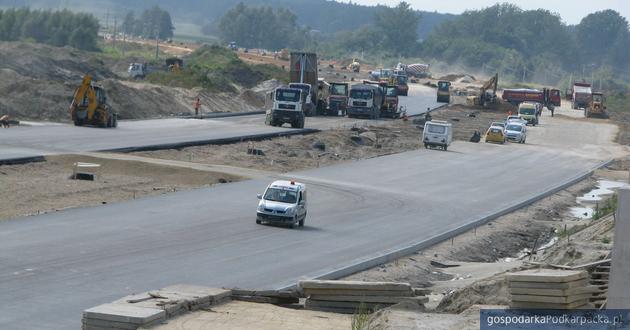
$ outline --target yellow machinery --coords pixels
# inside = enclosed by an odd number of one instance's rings
[[[93,85],[91,74],[86,74],[83,79],[82,83],[75,91],[69,110],[72,120],[76,126],[80,126],[89,125],[101,127],[117,127],[117,114],[113,112],[111,108],[106,102],[106,95],[104,89]]]
[[[496,92],[498,85],[498,73],[489,80],[485,82],[479,90],[479,95],[468,96],[467,103],[484,107],[487,107],[488,104],[496,103]]]
[[[355,59],[354,58],[350,65],[350,69],[354,72],[356,73],[360,72],[360,63]]]

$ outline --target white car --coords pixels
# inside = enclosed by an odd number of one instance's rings
[[[522,124],[515,121],[508,123],[505,128],[505,132],[506,134],[507,140],[520,143],[525,143],[527,135],[527,128],[526,124]]]
[[[269,223],[284,224],[292,228],[296,226],[304,226],[305,220],[307,213],[307,197],[305,184],[292,181],[279,180],[270,184],[266,189],[263,195],[257,195],[259,201],[256,220],[256,224]]]
[[[515,122],[526,125],[527,124],[527,120],[523,119],[521,116],[517,115],[511,115],[507,117],[506,122],[506,123]]]

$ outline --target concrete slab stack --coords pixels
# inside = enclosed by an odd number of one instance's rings
[[[586,271],[578,270],[566,270],[534,269],[508,274],[507,278],[508,280],[511,299],[510,308],[539,309],[572,309],[589,307],[589,300],[594,292],[599,288],[588,284],[589,276]]]
[[[128,296],[110,303],[104,304],[84,311],[82,322],[84,330],[101,330],[106,329],[121,330],[135,329],[152,326],[163,322],[168,319],[184,313],[210,307],[230,300],[231,290],[212,288],[191,285],[179,284],[161,289]]]
[[[356,313],[362,305],[366,310],[371,311],[403,302],[408,302],[423,307],[423,304],[427,302],[428,298],[420,294],[425,293],[421,290],[414,290],[408,283],[382,282],[340,281],[312,280],[299,281],[299,287],[307,298],[305,304],[305,309],[346,313]]]

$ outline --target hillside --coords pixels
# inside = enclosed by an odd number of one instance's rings
[[[158,5],[168,10],[173,16],[175,21],[184,21],[202,25],[213,22],[224,14],[228,10],[241,2],[247,5],[263,5],[288,8],[298,16],[298,23],[325,33],[330,33],[345,30],[354,30],[372,21],[374,14],[378,11],[378,7],[335,2],[326,0],[215,0],[211,1],[193,0],[183,0],[175,2],[164,0],[150,0],[139,2],[132,2],[121,0],[108,0],[104,1],[88,0],[68,0],[61,2],[56,0],[17,0],[13,2],[15,6],[27,6],[59,9],[61,3],[67,8],[91,12],[104,20],[109,10],[110,19],[115,15],[121,19],[128,10],[140,11],[154,5]],[[422,16],[419,28],[419,37],[424,38],[437,25],[442,22],[456,17],[456,15],[432,12],[418,11]]]

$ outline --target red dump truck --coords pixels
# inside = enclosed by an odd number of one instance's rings
[[[550,89],[544,88],[542,91],[537,89],[505,89],[503,92],[502,99],[516,106],[523,102],[537,102],[542,104],[550,110],[553,110],[557,106],[561,106],[561,97],[560,90],[556,89]]]

